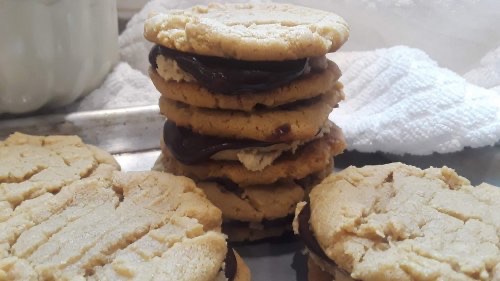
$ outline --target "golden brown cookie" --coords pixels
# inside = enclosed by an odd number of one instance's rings
[[[254,111],[259,108],[272,108],[299,100],[311,98],[315,97],[328,91],[334,91],[339,98],[343,100],[342,84],[336,81],[340,78],[340,71],[335,63],[330,61],[329,66],[325,71],[318,73],[314,73],[300,79],[294,81],[290,84],[277,89],[262,92],[233,95],[227,95],[211,92],[197,83],[187,82],[168,81],[164,79],[153,69],[149,69],[149,74],[154,84],[160,93],[166,98],[177,101],[197,107],[206,108],[230,110],[236,110],[249,112]]]
[[[202,163],[209,160],[226,161],[235,161],[241,163],[247,170],[254,171],[262,171],[266,167],[272,165],[276,159],[287,153],[295,153],[299,148],[312,141],[323,137],[336,127],[331,121],[325,123],[313,139],[303,141],[283,142],[274,143],[262,142],[245,139],[240,140],[236,139],[226,139],[194,133],[188,128],[178,126],[169,120],[164,123],[163,137],[160,145],[162,149],[166,149],[180,162],[187,165]]]
[[[205,193],[210,201],[221,210],[224,220],[228,220],[244,222],[253,222],[258,223],[264,220],[271,221],[282,218],[294,213],[295,207],[297,203],[303,200],[304,196],[304,190],[298,185],[292,182],[275,183],[271,185],[264,185],[248,186],[244,188],[240,188],[232,184],[228,186],[222,183],[210,182],[198,182],[197,184]]]
[[[119,166],[111,155],[93,146],[84,144],[80,138],[76,136],[32,136],[19,133],[14,133],[5,140],[0,142],[0,201],[14,208],[25,200],[38,197],[48,193],[57,193],[61,188],[81,179],[93,176],[105,170],[118,170]]]
[[[91,177],[77,181],[55,193],[48,193],[33,199],[26,199],[0,222],[0,244],[8,245],[9,250],[6,256],[0,257],[0,275],[10,280],[73,280],[84,277],[88,280],[106,280],[129,279],[140,280],[153,275],[163,280],[214,280],[222,269],[227,250],[225,237],[219,232],[222,220],[220,210],[211,204],[204,194],[190,179],[157,172],[139,172],[129,173],[113,172],[111,178]]]
[[[213,56],[226,57],[242,60],[286,60],[323,55],[336,50],[347,40],[349,33],[349,28],[344,20],[336,14],[314,9],[286,4],[270,3],[261,3],[257,4],[211,4],[207,6],[197,6],[184,10],[171,10],[163,14],[153,14],[145,22],[144,37],[151,42],[181,51]]]
[[[268,166],[261,171],[249,171],[243,165],[236,161],[220,161],[210,160],[199,164],[191,165],[186,165],[179,162],[169,153],[168,149],[164,149],[162,154],[155,165],[155,170],[165,171],[180,175],[188,176],[198,181],[209,180],[215,178],[226,178],[243,187],[251,185],[262,185],[271,184],[281,179],[301,179],[311,174],[322,171],[333,161],[333,157],[343,152],[346,146],[346,144],[340,128],[336,127],[320,139],[314,140],[298,149],[295,154],[285,154],[279,157],[272,165]]]
[[[198,108],[183,103],[170,100],[164,97],[160,98],[160,111],[170,120],[174,122],[179,126],[189,127],[196,133],[207,135],[240,139],[244,138],[263,141],[281,142],[297,140],[307,140],[313,138],[324,124],[333,108],[344,97],[336,92],[332,91],[287,108],[282,109],[264,110],[250,113],[237,111],[232,111]]]
[[[339,270],[348,272],[354,280],[427,280],[431,278],[437,280],[497,280],[500,276],[500,250],[498,246],[500,239],[500,188],[483,183],[475,187],[466,179],[457,175],[453,170],[446,167],[423,170],[399,163],[377,166],[368,166],[361,168],[350,167],[339,173],[332,174],[311,191],[309,205],[299,204],[297,210],[293,229],[303,237],[309,251],[314,253],[323,263],[323,269],[331,273],[333,267],[337,266]],[[305,216],[310,209],[310,217]],[[315,248],[313,239],[318,244]]]

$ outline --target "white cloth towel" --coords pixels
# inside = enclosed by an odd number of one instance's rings
[[[329,117],[343,129],[350,148],[365,152],[380,151],[399,154],[405,153],[423,155],[435,152],[443,153],[459,151],[466,147],[478,147],[495,144],[500,138],[500,93],[473,85],[455,73],[440,67],[422,51],[401,46],[365,52],[338,53],[330,56],[339,66],[343,73],[341,80],[345,85],[346,100]]]
[[[440,67],[421,50],[401,46],[391,48],[360,52],[339,52],[329,56],[339,65],[343,72],[341,80],[345,85],[346,100],[330,115],[330,119],[337,123],[344,131],[349,149],[370,152],[380,151],[389,153],[425,155],[435,152],[443,153],[459,151],[466,147],[478,147],[496,144],[500,139],[500,48],[487,55],[481,62],[480,67],[467,73],[464,78],[453,72]],[[169,1],[151,0],[142,11],[134,16],[120,37],[121,59],[146,75],[148,66],[148,52],[152,45],[143,38],[143,21],[150,12],[189,6],[193,3],[189,1]],[[140,95],[155,96],[149,82],[134,82],[135,85],[145,84],[144,89],[138,90],[134,97]],[[123,79],[123,75],[129,75],[130,72],[117,73],[116,69],[108,80],[118,80],[124,83],[131,83]],[[113,81],[108,81],[103,85],[114,85]],[[135,79],[147,79],[144,74]]]
[[[113,109],[129,107],[144,106],[157,104],[160,95],[149,78],[138,70],[134,69],[126,62],[119,62],[114,68],[100,87],[89,94],[89,95],[65,108],[66,111],[89,111],[97,109]]]

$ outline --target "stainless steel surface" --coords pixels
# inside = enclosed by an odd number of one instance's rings
[[[26,133],[39,135],[60,134],[66,135],[71,134],[79,135],[85,142],[96,145],[113,154],[150,150],[159,148],[159,142],[163,124],[165,118],[159,114],[159,109],[157,105],[146,106],[116,109],[100,110],[82,112],[49,114],[7,119],[0,119],[0,139],[3,139],[13,132],[18,131]]]
[[[269,281],[273,280],[282,281],[288,280],[307,281],[307,260],[303,253],[303,245],[293,237],[292,236],[279,239],[274,239],[269,241],[253,243],[245,245],[239,245],[234,247],[243,258],[249,267],[252,273],[252,280],[260,281],[263,280]]]
[[[150,151],[142,151],[133,153],[129,153],[115,154],[115,158],[120,165],[123,171],[144,171],[151,170],[156,160],[160,154],[160,150],[152,150]]]

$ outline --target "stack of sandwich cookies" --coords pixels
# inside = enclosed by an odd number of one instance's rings
[[[348,38],[348,28],[343,19],[334,14],[292,5],[267,3],[263,4],[235,4],[199,6],[186,10],[173,10],[163,14],[152,15],[145,23],[145,38],[156,44],[150,52],[150,77],[161,94],[160,110],[167,118],[163,132],[162,153],[154,169],[192,177],[203,188],[210,200],[223,211],[224,228],[232,240],[258,239],[282,234],[290,225],[294,207],[304,196],[304,186],[317,182],[331,170],[334,156],[340,154],[346,146],[341,130],[328,120],[328,115],[344,97],[339,79],[341,73],[336,64],[326,58],[325,54],[337,50]]]
[[[1,165],[0,179],[0,280],[197,280],[216,281],[220,280],[241,281],[250,280],[249,270],[238,255],[226,243],[226,236],[220,232],[222,220],[221,213],[206,197],[204,193],[190,179],[157,172],[122,173],[117,171],[118,167],[112,156],[94,147],[83,144],[77,137],[65,136],[39,137],[16,134],[0,144]]]
[[[500,280],[500,212],[500,188],[484,183],[474,187],[468,180],[457,175],[453,170],[446,167],[423,170],[399,163],[359,168],[350,167],[339,173],[328,177],[311,191],[309,203],[298,203],[293,231],[302,238],[309,254],[309,280],[490,280]]]

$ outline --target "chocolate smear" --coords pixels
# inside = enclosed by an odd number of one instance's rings
[[[208,181],[212,181],[223,187],[222,188],[223,192],[227,192],[235,194],[241,198],[244,194],[244,189],[240,187],[239,186],[239,185],[227,178],[209,178]]]
[[[310,205],[308,202],[302,209],[298,216],[299,226],[299,235],[309,251],[313,253],[324,261],[330,264],[332,267],[341,272],[346,276],[350,276],[350,273],[339,267],[334,261],[329,258],[319,244],[312,231],[310,228],[310,222],[309,224],[311,213]],[[352,279],[357,281],[359,279]]]
[[[241,149],[255,147],[264,147],[276,144],[276,142],[266,142],[247,139],[233,139],[210,136],[198,134],[187,128],[177,126],[174,122],[167,120],[164,125],[163,135],[165,144],[174,157],[183,164],[190,165],[199,163],[208,160],[213,155],[220,151],[234,149]]]
[[[149,56],[150,65],[157,69],[156,59],[158,55],[162,55],[176,61],[179,67],[184,71],[192,75],[197,81],[200,84],[211,91],[228,95],[236,95],[244,93],[265,91],[275,89],[287,84],[303,75],[307,67],[308,62],[308,58],[294,60],[280,61],[244,61],[219,57],[207,56],[181,52],[176,50],[167,48],[156,44],[151,50]]]
[[[306,204],[302,209],[298,216],[299,226],[299,235],[304,242],[307,248],[313,253],[317,256],[331,264],[336,265],[326,254],[320,246],[317,240],[312,232],[310,228],[310,224],[309,224],[311,213],[310,205]]]
[[[285,136],[289,134],[291,131],[291,125],[287,123],[288,124],[284,124],[277,127],[269,138],[269,141],[276,141],[281,139]]]
[[[227,249],[227,251],[225,261],[225,266],[224,270],[225,276],[228,280],[229,281],[234,281],[235,278],[237,273],[237,262],[235,254],[232,248],[228,244]]]

